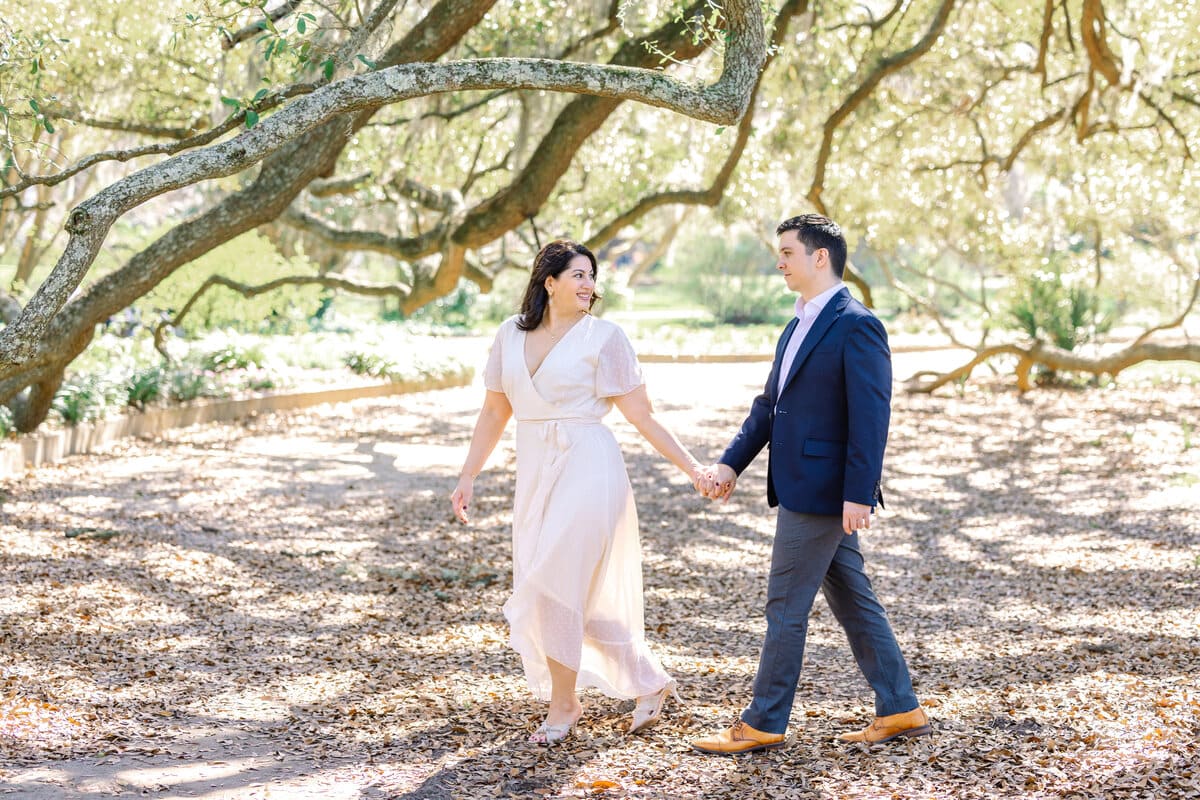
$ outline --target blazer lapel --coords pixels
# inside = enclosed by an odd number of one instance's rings
[[[783,378],[777,397],[786,389],[804,362],[841,314],[851,298],[848,288],[844,288],[831,298],[812,325],[798,351],[790,367],[788,375]]]

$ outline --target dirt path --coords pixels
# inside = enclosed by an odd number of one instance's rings
[[[644,738],[620,734],[630,707],[589,693],[580,735],[550,753],[524,743],[541,711],[528,697],[499,612],[509,584],[507,499],[511,491],[511,452],[500,451],[479,483],[473,528],[453,524],[446,504],[482,391],[477,386],[182,431],[156,442],[135,441],[0,485],[0,796],[42,799],[107,796],[240,798],[725,797],[735,792],[771,797],[1194,797],[1200,790],[1200,625],[1200,516],[1195,501],[1200,470],[1200,390],[1183,385],[1079,393],[1043,391],[1023,400],[1006,389],[971,388],[962,397],[897,397],[886,479],[889,509],[866,539],[868,561],[939,734],[932,739],[873,750],[833,745],[831,735],[868,719],[871,698],[823,601],[818,600],[788,748],[754,758],[716,759],[690,754],[687,740],[731,720],[747,696],[763,628],[761,610],[772,523],[763,495],[765,460],[752,466],[728,507],[708,506],[625,425],[610,418],[625,450],[642,517],[649,636],[689,702]],[[646,373],[664,419],[705,459],[718,454],[763,378],[765,365],[654,365]]]

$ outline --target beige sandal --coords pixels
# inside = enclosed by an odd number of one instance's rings
[[[655,694],[638,697],[628,732],[632,734],[650,727],[659,721],[662,715],[668,696],[674,697],[676,702],[683,704],[676,689],[676,681],[672,680],[661,690]]]
[[[582,712],[571,721],[563,724],[551,725],[544,721],[539,726],[529,738],[530,743],[545,745],[553,745],[566,739],[573,731],[582,715]]]

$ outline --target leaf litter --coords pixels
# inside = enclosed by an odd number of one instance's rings
[[[1200,582],[1200,528],[1195,500],[1200,458],[1186,421],[1200,418],[1200,397],[1193,386],[1170,384],[1088,391],[1044,390],[1024,396],[984,382],[952,396],[896,396],[885,480],[888,507],[863,536],[869,571],[888,610],[937,735],[880,747],[839,745],[833,736],[869,722],[873,700],[826,605],[817,599],[787,748],[748,757],[712,758],[690,752],[689,740],[731,722],[748,697],[764,626],[761,613],[773,522],[764,500],[765,457],[751,466],[727,505],[706,503],[616,415],[609,418],[626,454],[642,526],[648,638],[680,685],[684,700],[644,737],[623,735],[633,704],[584,693],[585,717],[575,736],[549,750],[525,742],[543,711],[528,695],[500,613],[510,581],[511,432],[478,482],[470,528],[452,521],[447,503],[473,424],[481,387],[351,403],[120,442],[102,453],[34,471],[0,485],[0,787],[36,787],[31,771],[82,762],[121,791],[162,792],[176,785],[174,765],[205,765],[227,797],[251,797],[261,787],[354,787],[366,796],[421,798],[548,797],[715,798],[738,794],[787,798],[1194,797],[1200,794]],[[646,374],[661,417],[704,461],[717,458],[762,379],[762,365],[648,365]]]

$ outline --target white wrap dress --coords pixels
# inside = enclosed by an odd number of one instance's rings
[[[609,696],[627,699],[658,692],[671,680],[644,641],[643,595],[638,521],[630,482],[616,439],[601,419],[612,409],[612,398],[629,392],[644,383],[635,353],[623,331],[617,325],[588,315],[567,331],[531,377],[525,361],[525,332],[517,328],[515,315],[503,323],[495,339],[484,374],[486,388],[506,394],[516,418],[516,481],[513,514],[513,591],[503,610],[510,627],[510,645],[520,654],[531,691],[538,699],[549,699],[552,685],[546,660],[552,659],[578,672],[577,688],[594,687]]]

